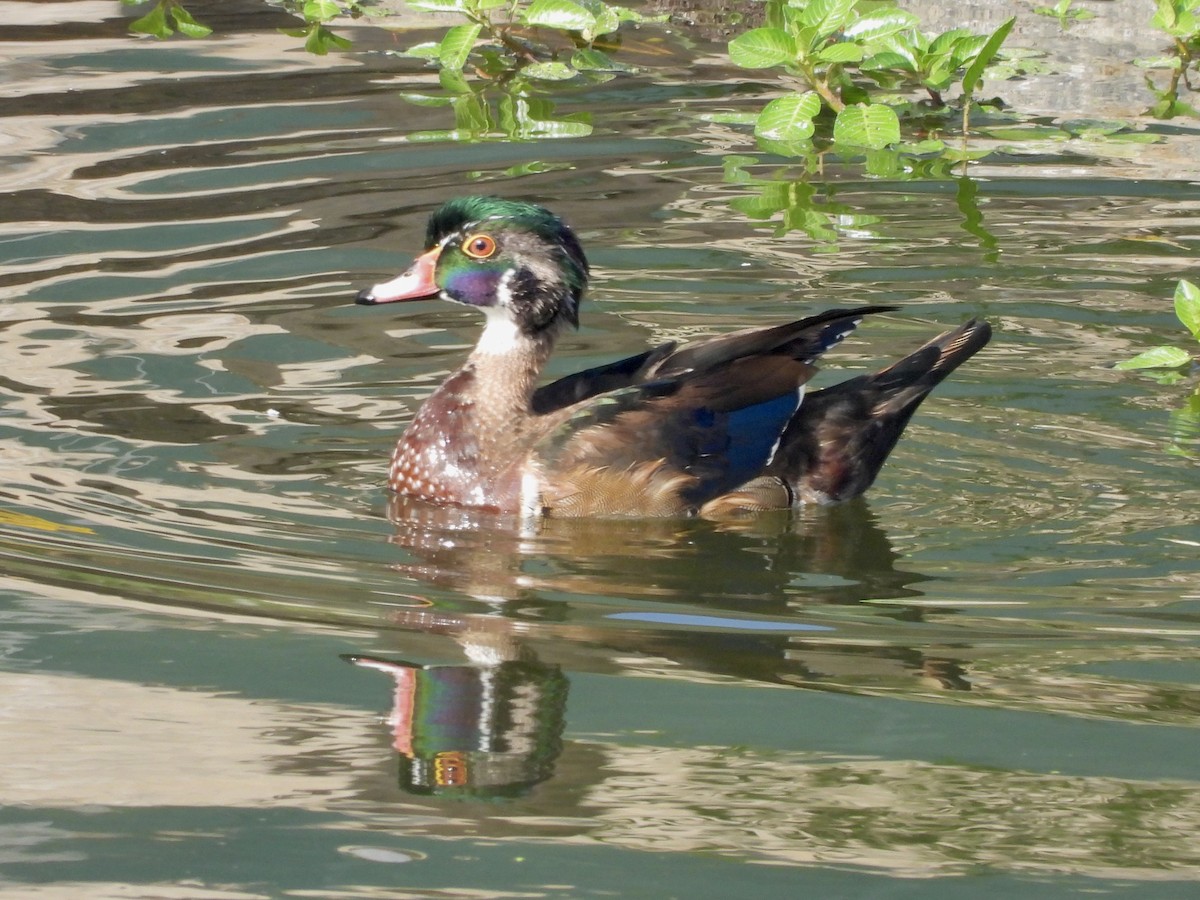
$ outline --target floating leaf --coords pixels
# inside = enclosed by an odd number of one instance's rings
[[[997,140],[1020,142],[1042,140],[1067,141],[1070,136],[1057,127],[1041,125],[1015,125],[1013,126],[998,126],[981,128],[977,130]]]
[[[1174,306],[1177,317],[1197,340],[1200,340],[1200,289],[1193,282],[1181,278],[1177,286],[1174,297]]]
[[[730,59],[738,66],[751,69],[766,68],[791,62],[795,60],[797,54],[796,43],[785,30],[773,28],[757,28],[746,32],[729,42],[728,48]]]
[[[881,149],[900,140],[899,120],[894,110],[885,105],[879,104],[869,105],[859,104],[847,107],[839,113],[835,122],[833,136],[835,143],[868,149]]]
[[[447,30],[441,42],[439,53],[439,62],[444,69],[462,70],[481,30],[480,24],[454,25]]]
[[[1153,69],[1178,69],[1182,67],[1183,61],[1179,56],[1171,55],[1169,56],[1162,56],[1136,59],[1133,61],[1135,66],[1142,68]]]
[[[1061,127],[1073,134],[1083,136],[1109,135],[1123,130],[1129,127],[1128,123],[1117,120],[1085,119],[1063,121]]]
[[[583,7],[568,0],[533,0],[523,17],[526,25],[581,31],[591,29],[596,26],[596,16]]]
[[[1191,357],[1184,349],[1168,346],[1160,346],[1139,354],[1130,359],[1116,363],[1114,369],[1125,370],[1153,368],[1174,368],[1190,363]]]
[[[756,137],[776,141],[790,142],[806,140],[813,135],[815,128],[812,120],[821,110],[821,101],[813,91],[798,95],[789,95],[769,102],[759,115],[755,128]]]
[[[945,142],[939,139],[928,138],[915,142],[900,144],[897,149],[909,156],[918,156],[930,154],[938,154],[942,153],[946,146]]]
[[[0,510],[0,524],[25,528],[30,528],[50,532],[66,531],[82,534],[94,534],[95,532],[90,528],[79,526],[63,524],[24,513],[6,510]]]
[[[561,81],[570,79],[576,76],[577,72],[564,62],[544,62],[529,65],[521,69],[521,73],[529,78],[548,81]]]

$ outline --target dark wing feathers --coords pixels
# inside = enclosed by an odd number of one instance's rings
[[[654,373],[660,375],[693,371],[709,371],[738,358],[767,355],[784,355],[797,360],[809,362],[840,342],[853,331],[866,315],[896,310],[891,306],[866,306],[847,310],[832,310],[801,320],[777,326],[740,331],[685,346],[671,354],[655,367]]]
[[[992,330],[986,321],[972,320],[957,329],[942,334],[893,365],[874,374],[861,376],[810,394],[785,431],[778,451],[765,473],[784,479],[797,497],[816,502],[835,502],[859,495],[870,486],[917,408],[936,385],[988,342]]]
[[[678,349],[670,345],[553,383],[534,395],[535,409],[566,414],[572,402],[578,406],[539,448],[541,457],[559,469],[582,471],[592,468],[629,470],[661,460],[666,472],[685,476],[671,481],[689,507],[694,508],[760,474],[800,404],[801,388],[816,372],[810,361],[843,339],[868,314],[888,307],[864,307],[852,310],[834,311],[785,325],[722,336]]]

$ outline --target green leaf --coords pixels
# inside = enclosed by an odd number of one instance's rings
[[[437,41],[430,41],[418,44],[411,47],[406,50],[397,52],[393,51],[395,55],[425,59],[436,59],[440,57],[441,49],[441,42]]]
[[[810,0],[804,5],[800,18],[803,24],[817,28],[824,35],[832,34],[837,31],[854,17],[854,10],[857,0]]]
[[[931,55],[937,55],[950,52],[958,41],[964,38],[974,37],[968,29],[960,28],[942,33],[932,40],[928,46],[927,53]]]
[[[815,129],[812,119],[821,111],[821,100],[813,91],[798,95],[791,95],[776,99],[767,104],[760,114],[754,130],[756,137],[774,141],[791,142],[802,141],[812,137]]]
[[[1078,136],[1103,136],[1110,135],[1128,128],[1128,123],[1118,120],[1084,119],[1066,120],[1061,123],[1061,127],[1072,134]]]
[[[944,150],[946,145],[943,140],[932,138],[928,138],[914,142],[900,144],[897,149],[909,156],[915,157],[930,154],[939,154]]]
[[[861,16],[846,25],[842,32],[845,39],[863,42],[867,42],[911,28],[916,28],[919,24],[918,18],[910,12],[893,8],[883,8]]]
[[[595,13],[595,23],[591,28],[585,30],[585,36],[590,35],[593,40],[595,36],[609,34],[617,31],[622,21],[613,8],[602,6],[600,10]]]
[[[1175,368],[1189,363],[1191,359],[1190,354],[1180,348],[1168,346],[1160,346],[1139,354],[1130,359],[1115,364],[1114,369],[1125,370],[1151,368]]]
[[[165,10],[162,5],[156,5],[149,13],[129,24],[129,31],[152,35],[160,39],[164,39],[170,37],[173,31],[167,21]]]
[[[529,65],[521,69],[521,73],[529,78],[548,81],[561,81],[570,79],[576,76],[577,72],[564,62],[543,62]]]
[[[822,62],[836,63],[859,62],[863,57],[862,47],[854,43],[845,42],[832,44],[821,49],[817,56],[818,60]]]
[[[1042,125],[1006,125],[999,126],[979,128],[978,131],[998,140],[1018,142],[1033,141],[1067,141],[1071,136],[1058,127]]]
[[[784,64],[794,61],[797,54],[795,41],[789,34],[781,29],[769,28],[757,28],[746,32],[731,41],[728,46],[729,55],[734,64],[744,68],[755,69]]]
[[[1172,55],[1167,56],[1162,56],[1136,59],[1133,61],[1134,65],[1140,68],[1155,69],[1178,69],[1182,67],[1182,61],[1179,56]]]
[[[479,24],[454,25],[447,30],[441,41],[438,59],[443,68],[459,71],[464,67],[481,29]]]
[[[596,17],[582,6],[567,0],[533,0],[522,19],[527,25],[577,31],[592,29],[596,24]]]
[[[984,35],[968,35],[955,41],[950,50],[949,57],[951,66],[956,70],[971,62],[987,43],[988,37]]]
[[[449,93],[461,96],[474,94],[460,69],[440,68],[438,74],[438,78],[440,86]]]
[[[206,37],[212,33],[212,29],[195,21],[185,8],[177,4],[171,9],[176,28],[182,33],[191,38],[201,38]]]
[[[1155,16],[1152,18],[1151,23],[1154,27],[1166,30],[1174,26],[1177,20],[1177,16],[1175,8],[1175,3],[1170,0],[1157,0],[1156,6],[1157,8]]]
[[[969,96],[973,94],[981,79],[984,71],[994,57],[1015,24],[1016,18],[1012,17],[1000,25],[989,37],[967,69],[962,81],[962,91]]]
[[[340,9],[336,3],[331,0],[309,0],[304,4],[302,12],[307,22],[326,22],[340,15]]]
[[[883,70],[898,70],[911,72],[915,71],[916,67],[912,59],[894,51],[889,50],[877,53],[863,61],[860,65],[860,69],[864,71]]]
[[[847,107],[840,112],[835,120],[833,136],[835,144],[868,149],[880,149],[900,141],[899,120],[894,110],[885,105],[879,104],[867,105],[860,104]]]
[[[1192,282],[1182,278],[1177,285],[1174,297],[1174,306],[1177,317],[1197,340],[1200,340],[1200,289]]]

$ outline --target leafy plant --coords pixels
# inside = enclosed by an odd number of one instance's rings
[[[1147,69],[1167,69],[1171,73],[1166,87],[1160,89],[1148,75],[1146,80],[1147,86],[1156,96],[1156,101],[1149,111],[1151,115],[1166,119],[1181,115],[1200,117],[1200,110],[1179,98],[1181,86],[1192,89],[1188,76],[1200,56],[1200,0],[1157,0],[1157,9],[1150,23],[1171,37],[1173,45],[1171,54],[1150,59],[1137,60],[1137,64]]]
[[[584,73],[600,81],[622,72],[633,71],[633,67],[615,61],[598,46],[625,22],[658,21],[624,7],[607,4],[599,0],[419,0],[408,0],[409,7],[421,11],[461,14],[467,21],[449,28],[440,40],[416,45],[401,54],[427,59],[444,71],[462,73],[470,63],[476,73],[490,79],[505,79],[518,72],[526,78],[548,81],[568,80]],[[551,34],[557,46],[549,44]],[[534,40],[536,34],[547,40]]]
[[[1088,10],[1073,7],[1073,0],[1059,0],[1054,6],[1041,6],[1034,9],[1034,13],[1056,18],[1059,22],[1061,28],[1066,29],[1070,22],[1087,20],[1095,17],[1094,13]]]
[[[331,0],[307,0],[307,2],[288,2],[284,4],[285,8],[303,18],[305,22],[304,28],[288,29],[280,29],[284,34],[304,39],[306,50],[317,55],[326,55],[331,48],[348,49],[352,46],[352,42],[335,34],[327,27],[327,23],[349,11],[353,15],[356,10],[361,14],[361,7],[356,3],[349,3],[346,10]]]
[[[1116,364],[1113,368],[1127,370],[1146,370],[1162,384],[1173,384],[1185,379],[1184,366],[1195,371],[1197,360],[1189,351],[1179,347],[1165,345],[1153,348]],[[1197,446],[1200,442],[1200,385],[1181,406],[1170,412],[1170,441],[1166,448],[1169,453],[1194,459],[1200,456]],[[1174,308],[1177,317],[1194,339],[1200,342],[1200,287],[1185,279],[1178,282],[1174,296]]]
[[[591,133],[590,117],[585,113],[558,116],[552,99],[538,95],[535,85],[519,74],[501,83],[488,82],[472,84],[467,81],[459,71],[444,68],[438,76],[444,94],[425,94],[407,93],[400,96],[417,106],[446,107],[452,111],[454,123],[453,129],[412,133],[410,140],[482,140],[492,138],[515,140],[561,137],[582,137]]]
[[[993,61],[1015,20],[1010,19],[989,35],[977,35],[960,28],[932,37],[921,32],[916,16],[891,4],[856,0],[767,0],[766,25],[748,31],[729,42],[730,59],[738,66],[753,69],[780,68],[800,82],[804,90],[772,101],[761,111],[755,123],[755,135],[771,150],[802,155],[817,129],[817,118],[826,110],[833,113],[832,146],[875,151],[901,142],[900,119],[895,104],[872,100],[868,87],[875,86],[890,90],[923,88],[935,109],[944,106],[943,93],[958,80],[962,85],[965,132],[966,114],[986,67]]]
[[[130,24],[129,29],[133,32],[152,35],[160,39],[165,39],[178,32],[192,38],[201,38],[210,35],[213,29],[197,22],[178,0],[157,0],[151,10]],[[145,0],[121,0],[124,5],[139,5]]]
[[[1184,366],[1191,366],[1195,360],[1188,350],[1174,346],[1158,346],[1116,364],[1113,368],[1125,370],[1150,369],[1157,370],[1175,370],[1159,374],[1159,380],[1166,384],[1181,380],[1184,376],[1179,370]],[[1185,279],[1179,281],[1174,296],[1174,307],[1177,318],[1198,342],[1200,342],[1200,289],[1193,283]]]
[[[366,4],[350,0],[339,4],[333,0],[285,0],[279,5],[304,20],[304,28],[281,29],[282,33],[305,39],[305,50],[323,56],[331,49],[347,49],[352,46],[351,41],[334,34],[326,24],[346,14],[356,18],[374,13]],[[131,31],[155,36],[160,39],[169,38],[177,32],[193,38],[202,38],[211,34],[212,29],[196,21],[179,0],[155,0],[153,9],[129,25]],[[146,0],[121,0],[124,5],[139,5]]]

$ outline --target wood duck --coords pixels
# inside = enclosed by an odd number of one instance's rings
[[[401,276],[358,293],[358,304],[375,304],[437,297],[481,309],[486,319],[481,337],[463,365],[428,398],[394,448],[387,483],[393,492],[427,501],[529,516],[723,516],[810,502],[831,503],[854,497],[869,488],[915,410],[935,385],[988,342],[990,325],[976,319],[937,337],[890,367],[804,395],[818,356],[841,341],[869,314],[891,311],[897,307],[869,306],[829,311],[791,323],[740,331],[681,346],[672,343],[538,387],[539,377],[561,332],[576,325],[590,269],[577,237],[561,219],[541,206],[491,197],[466,197],[449,201],[430,216],[424,251]]]

